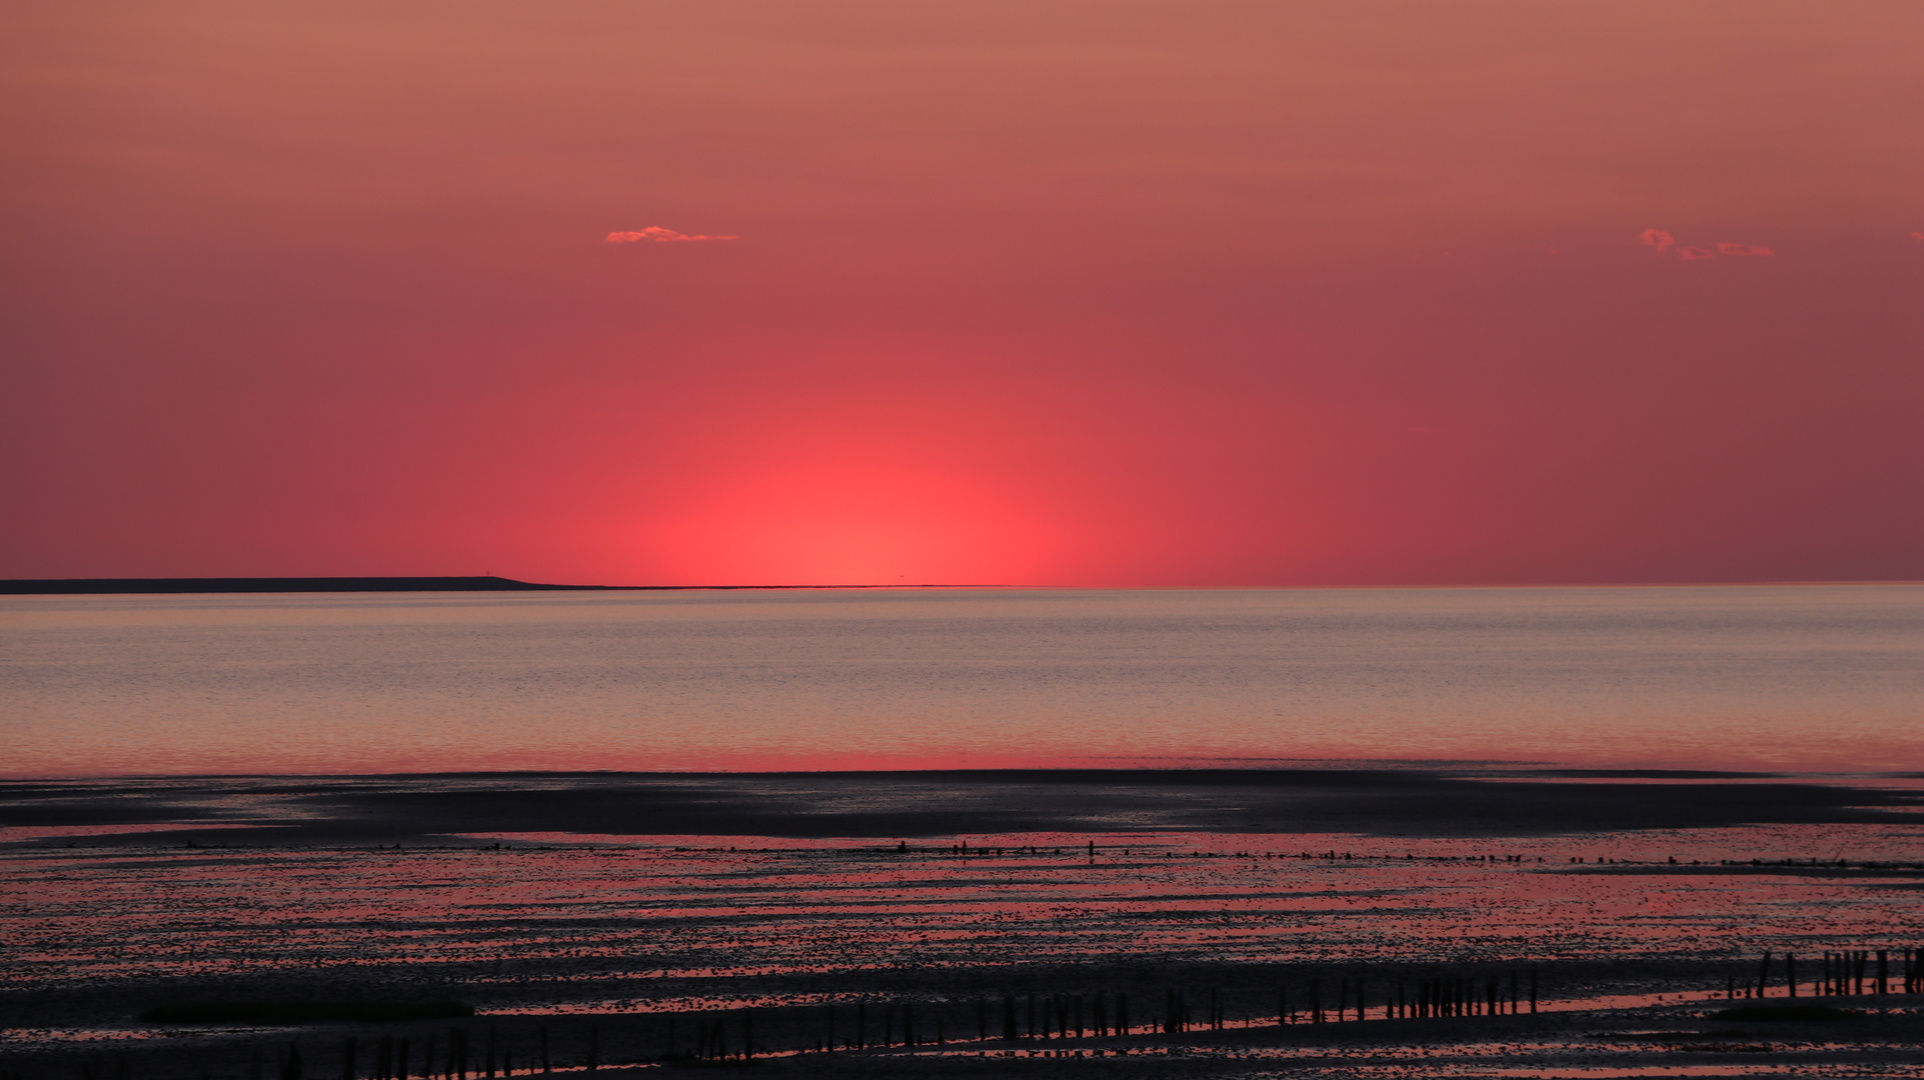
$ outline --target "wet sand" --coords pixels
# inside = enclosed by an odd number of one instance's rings
[[[728,836],[923,838],[995,833],[1166,831],[1488,837],[1597,833],[1636,829],[1685,829],[1757,824],[1905,823],[1924,810],[1924,790],[1891,784],[1850,786],[1758,774],[1437,769],[1145,770],[1000,770],[893,773],[641,774],[459,774],[387,777],[238,778],[25,782],[0,782],[0,828],[142,827],[193,822],[171,833],[203,843],[340,844],[403,843],[489,832]],[[176,836],[143,835],[131,842],[155,844]],[[90,842],[108,844],[116,833],[104,828]]]
[[[522,1072],[547,1032],[550,1066],[734,1067],[749,1036],[758,1070],[802,1076],[1269,1075],[1919,1075],[1918,994],[1897,993],[1910,950],[1924,945],[1924,840],[1914,788],[1820,784],[1770,777],[1298,770],[1262,772],[706,776],[554,775],[83,781],[0,785],[0,913],[9,947],[0,957],[0,1074],[104,1077],[123,1061],[133,1079],[276,1075],[289,1045],[299,1046],[307,1076],[343,1076],[344,1039],[356,1040],[355,1075],[375,1076],[381,1040],[409,1039],[415,1076],[431,1039],[442,1071],[451,1030],[467,1033],[470,1073],[485,1074],[487,1039]],[[1826,951],[1886,952],[1891,993],[1823,999],[1867,1015],[1833,1024],[1722,1024],[1703,1017],[1756,980],[1763,951],[1775,954],[1768,993],[1786,994],[1783,953],[1797,953],[1799,994],[1810,997]],[[424,1001],[450,998],[476,1006],[471,1021],[207,1029],[138,1021],[155,1004],[224,1000]],[[1384,1012],[1441,978],[1489,988],[1520,1015],[1385,1020]],[[1106,1000],[1130,1002],[1132,1035],[1031,1039],[1027,1010]],[[1369,1020],[1276,1026],[1281,1010],[1303,1022],[1361,991]],[[861,1010],[868,1048],[821,1053],[832,1007],[842,1044]],[[1155,1031],[1178,993],[1192,1029]],[[1021,1038],[1001,1039],[1003,999],[1016,1001]],[[693,1064],[703,1045],[731,1056]],[[919,1046],[900,1046],[911,1017]]]

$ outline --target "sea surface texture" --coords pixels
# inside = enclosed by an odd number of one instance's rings
[[[1924,586],[1167,591],[839,590],[482,594],[7,597],[0,601],[0,771],[11,777],[489,770],[735,770],[1277,764],[1290,761],[1429,762],[1861,772],[1924,770]]]

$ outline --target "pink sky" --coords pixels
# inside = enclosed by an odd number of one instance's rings
[[[1913,3],[1029,3],[554,2],[16,5],[4,15],[7,286],[0,298],[0,577],[472,573],[626,583],[901,581],[1109,585],[1908,579],[1924,578],[1924,64],[1924,7]]]

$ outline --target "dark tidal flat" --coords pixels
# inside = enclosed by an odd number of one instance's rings
[[[622,835],[731,835],[794,838],[937,838],[977,833],[1090,832],[1354,833],[1372,836],[1518,836],[1767,824],[1866,824],[1911,822],[1924,807],[1924,791],[1824,784],[1739,773],[1561,770],[1476,773],[1408,770],[1000,770],[894,773],[692,774],[459,774],[393,777],[241,778],[28,782],[0,783],[0,826],[179,826],[171,832],[204,843],[390,843],[503,831]],[[168,836],[107,830],[89,842],[156,844]]]
[[[1301,769],[792,774],[499,774],[22,781],[0,784],[1,1074],[26,1077],[265,1077],[396,1077],[428,1076],[558,1071],[745,1067],[794,1076],[1529,1076],[1722,1075],[1913,1076],[1924,1074],[1919,948],[1924,946],[1924,832],[1915,777],[1834,783],[1747,773]]]

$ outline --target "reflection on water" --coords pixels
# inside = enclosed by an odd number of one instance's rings
[[[797,981],[886,970],[1017,968],[1092,960],[1153,966],[1318,963],[1385,965],[1369,992],[1380,1001],[1396,964],[1445,962],[1500,965],[1564,958],[1662,957],[1681,963],[1652,985],[1608,989],[1551,982],[1543,1000],[1717,991],[1729,976],[1744,981],[1758,952],[1915,946],[1924,935],[1915,871],[1810,873],[1807,867],[1749,866],[1747,860],[1844,846],[1894,862],[1924,864],[1924,834],[1911,827],[1832,825],[1453,841],[1342,836],[1033,834],[971,837],[967,857],[956,844],[884,845],[851,841],[752,846],[753,838],[709,838],[700,850],[646,840],[608,846],[377,850],[9,847],[0,851],[0,926],[12,946],[0,956],[0,979],[19,987],[193,976],[234,977],[367,970],[457,981],[486,996],[484,1008],[541,1010],[606,999],[609,980],[619,981],[630,1007],[691,1008],[810,990]],[[1264,995],[1236,1006],[1257,1013],[1271,1008]],[[1724,873],[1724,861],[1745,861],[1744,873]]]
[[[1924,692],[1924,586],[1392,590],[704,592],[693,593],[0,597],[0,713],[7,717],[6,775],[449,771],[461,769],[630,770],[940,767],[1270,759],[1495,760],[1828,770],[1924,770],[1918,706]]]

